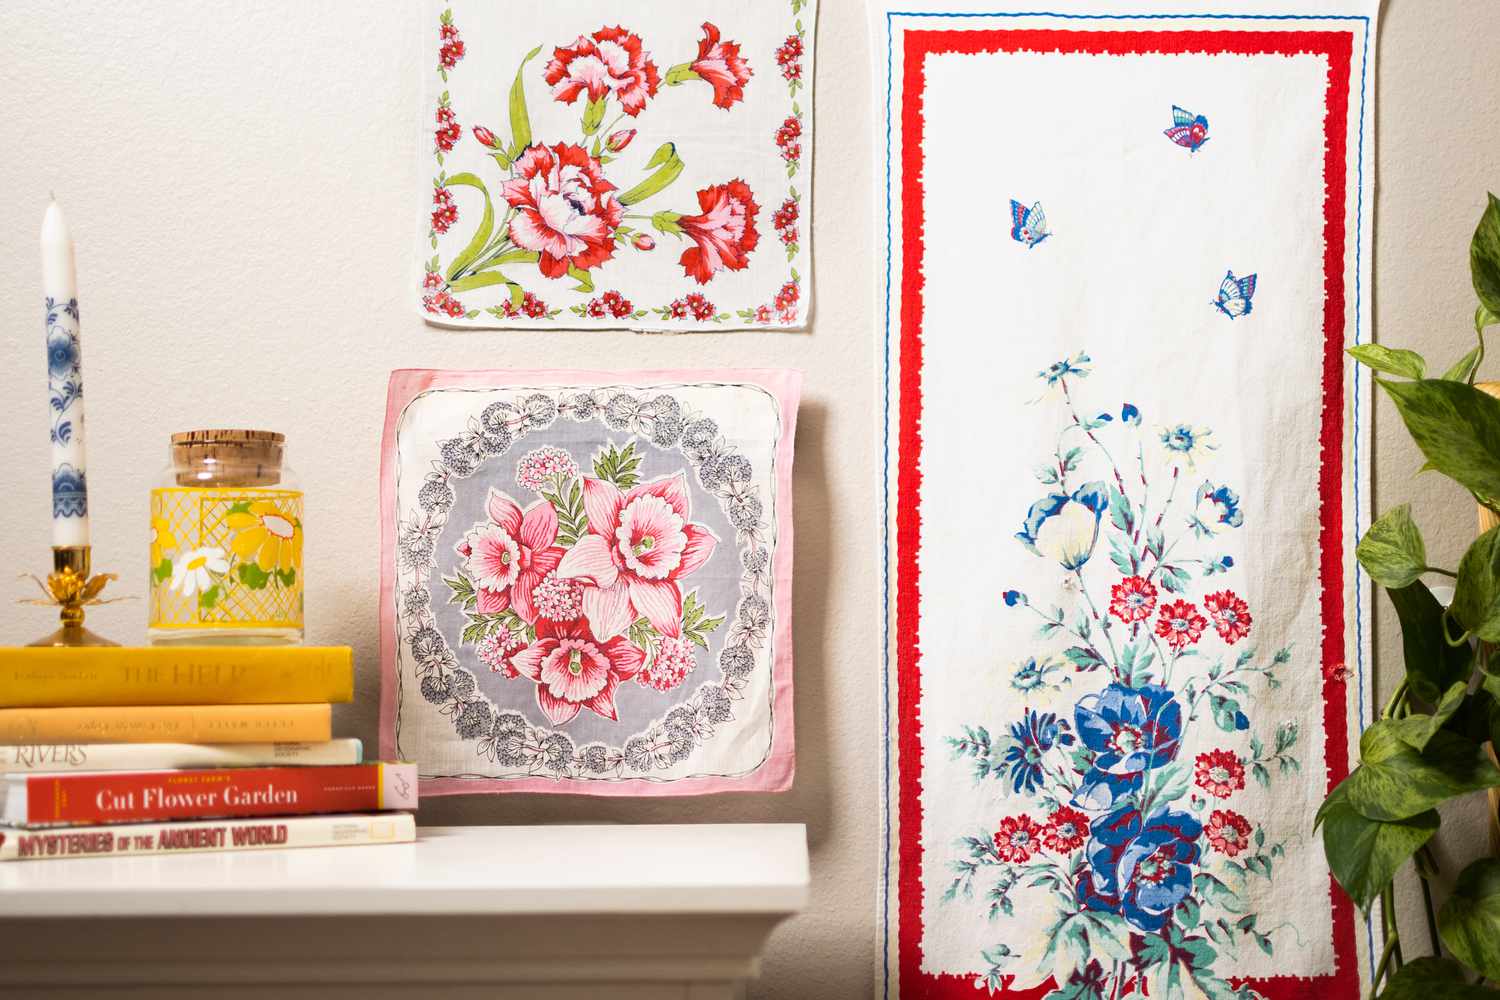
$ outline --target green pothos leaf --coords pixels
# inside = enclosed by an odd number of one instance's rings
[[[1455,957],[1488,979],[1500,979],[1500,859],[1483,858],[1473,862],[1459,875],[1451,895],[1438,913],[1438,926],[1443,942]]]

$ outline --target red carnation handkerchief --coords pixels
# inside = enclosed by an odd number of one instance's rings
[[[717,0],[686,6],[656,4],[627,8],[590,0],[529,8],[519,21],[514,4],[433,3],[426,16],[425,89],[419,142],[424,164],[416,297],[428,321],[452,326],[624,328],[665,331],[805,327],[810,295],[809,231],[815,1],[773,0],[753,5]]]
[[[571,371],[466,372],[400,371],[392,376],[385,429],[382,483],[382,753],[419,763],[423,794],[512,791],[653,795],[784,790],[793,774],[791,659],[791,463],[800,375],[786,370],[599,372]]]

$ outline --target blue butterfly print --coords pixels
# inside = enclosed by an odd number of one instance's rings
[[[1216,299],[1212,304],[1220,311],[1232,319],[1250,314],[1252,310],[1252,298],[1256,290],[1257,274],[1237,278],[1232,271],[1228,271],[1222,282]]]
[[[1029,249],[1035,246],[1051,235],[1040,202],[1035,203],[1028,209],[1020,202],[1013,199],[1011,205],[1013,224],[1011,235],[1014,240],[1024,244]]]
[[[1194,153],[1208,141],[1208,119],[1202,115],[1196,115],[1178,106],[1172,107],[1173,126],[1165,130],[1164,134],[1176,144],[1188,149],[1190,153]]]

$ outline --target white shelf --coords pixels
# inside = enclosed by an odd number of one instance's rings
[[[0,863],[0,913],[7,918],[194,917],[542,914],[792,914],[806,906],[809,878],[805,826],[798,824],[701,825],[500,826],[419,828],[415,844]]]

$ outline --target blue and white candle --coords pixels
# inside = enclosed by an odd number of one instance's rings
[[[52,546],[57,547],[84,546],[90,544],[85,467],[84,405],[81,372],[80,332],[74,246],[61,208],[54,199],[47,208],[41,234],[43,285],[45,300],[52,466]]]

